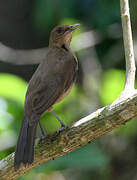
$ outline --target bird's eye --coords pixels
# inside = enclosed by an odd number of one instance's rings
[[[55,31],[59,34],[62,33],[62,28],[60,27]]]

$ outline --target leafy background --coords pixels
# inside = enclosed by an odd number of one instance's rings
[[[72,43],[72,48],[74,49],[79,61],[79,72],[77,81],[68,97],[62,102],[55,106],[55,111],[62,120],[68,125],[87,115],[102,106],[109,104],[118,97],[124,86],[125,78],[125,65],[120,13],[120,8],[119,1],[113,0],[68,0],[70,1],[57,0],[53,1],[49,0],[35,0],[30,9],[30,17],[29,21],[38,37],[38,41],[27,41],[29,37],[25,36],[21,42],[16,40],[19,31],[15,29],[16,36],[11,40],[15,41],[10,45],[19,48],[27,49],[48,46],[48,41],[49,33],[53,27],[59,24],[68,24],[81,23],[80,29],[74,33],[74,37]],[[19,180],[77,180],[114,180],[112,179],[122,180],[137,179],[137,147],[137,119],[135,119],[121,127],[85,146],[80,148],[73,152],[64,156],[38,166],[27,174],[17,179]],[[0,159],[2,159],[14,151],[21,124],[23,113],[24,100],[28,82],[38,65],[25,65],[19,66],[1,62],[0,65]],[[43,126],[48,133],[56,131],[59,127],[58,123],[51,113],[45,113],[41,120]],[[135,0],[130,0],[130,6],[135,52],[135,59],[136,57],[137,35],[136,31],[137,23],[137,4]],[[9,33],[4,25],[3,28],[8,37]],[[19,36],[23,33],[23,29],[19,32]],[[38,128],[38,136],[40,136],[40,132]],[[22,12],[15,11],[17,14]]]

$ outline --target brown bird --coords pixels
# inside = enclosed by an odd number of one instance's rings
[[[76,56],[75,56],[70,47],[70,43],[72,38],[72,32],[79,27],[79,23],[74,25],[64,25],[55,27],[52,31],[50,35],[49,45],[49,49],[47,55],[43,61],[41,62],[36,71],[32,77],[29,83],[28,89],[26,95],[24,111],[24,116],[18,140],[15,154],[14,165],[15,171],[19,168],[21,163],[25,164],[24,165],[33,163],[34,157],[34,145],[36,133],[37,125],[40,124],[40,120],[41,115],[46,111],[50,111],[58,120],[61,124],[61,130],[66,126],[57,116],[53,110],[53,105],[60,101],[64,99],[65,97],[70,91],[75,80],[78,67],[77,60]],[[41,125],[40,125],[41,129],[42,129]]]

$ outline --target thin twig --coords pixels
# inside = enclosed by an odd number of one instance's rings
[[[129,5],[128,0],[120,0],[121,12],[121,16],[123,32],[124,47],[125,51],[126,65],[126,78],[125,87],[124,91],[126,91],[126,93],[132,91],[134,91],[135,72],[135,64],[134,55],[133,44],[132,37],[131,24],[130,20]]]
[[[126,77],[125,86],[123,91],[117,99],[112,103],[113,105],[123,100],[128,97],[132,96],[135,92],[136,91],[134,87],[135,77],[135,71],[136,71],[134,55],[133,44],[132,35],[131,24],[130,19],[129,6],[128,0],[120,0],[121,14],[122,25],[123,33],[124,48],[125,52],[126,66]]]

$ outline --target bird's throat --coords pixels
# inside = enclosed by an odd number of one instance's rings
[[[62,48],[66,51],[68,51],[68,49],[64,43],[61,48]]]

